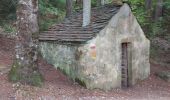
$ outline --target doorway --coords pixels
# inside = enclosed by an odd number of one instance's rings
[[[121,58],[121,84],[122,88],[126,88],[130,86],[131,74],[131,62],[130,64],[131,60],[131,53],[130,46],[131,48],[130,43],[126,42],[124,43],[122,43],[121,46],[122,51]]]

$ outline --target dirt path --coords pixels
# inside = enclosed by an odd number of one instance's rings
[[[151,73],[150,77],[146,80],[141,82],[134,86],[124,90],[118,89],[113,89],[115,90],[105,92],[100,90],[88,90],[81,86],[75,83],[70,80],[59,71],[53,68],[53,66],[48,64],[44,60],[40,59],[39,62],[40,70],[43,75],[45,80],[44,84],[41,88],[24,85],[22,85],[18,83],[13,84],[8,82],[7,77],[7,73],[10,68],[10,66],[12,63],[12,56],[14,48],[14,40],[9,39],[5,39],[0,37],[0,87],[0,100],[78,100],[130,100],[170,100],[170,83],[168,83],[162,80],[155,76],[155,72],[163,71],[164,70],[169,70],[157,64],[153,63],[151,59]],[[3,70],[6,69],[6,71]]]

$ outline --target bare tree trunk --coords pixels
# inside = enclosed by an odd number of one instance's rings
[[[155,21],[159,20],[160,16],[161,18],[163,14],[163,0],[157,0],[157,3],[155,12],[155,16],[154,17]]]
[[[105,0],[100,0],[101,2],[102,7],[105,3]]]
[[[97,6],[101,6],[101,0],[97,0]]]
[[[15,49],[15,60],[13,63],[12,69],[11,70],[9,74],[9,79],[14,82],[20,82],[25,84],[36,85],[41,85],[42,83],[42,79],[41,75],[38,70],[37,60],[37,56],[38,52],[37,53],[38,43],[38,39],[36,38],[38,35],[39,31],[37,15],[38,15],[38,0],[19,0],[17,8],[17,24],[18,28],[16,44]]]
[[[105,0],[97,0],[97,6],[103,6],[105,4]]]
[[[83,26],[82,24],[83,27],[89,25],[90,24],[91,14],[91,0],[83,0]]]
[[[73,0],[66,0],[66,18],[69,18],[71,16],[73,8]]]

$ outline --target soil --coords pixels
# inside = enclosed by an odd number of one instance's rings
[[[170,69],[169,69],[151,59],[151,74],[149,78],[136,84],[135,86],[127,88],[128,89],[114,89],[110,91],[104,91],[96,89],[94,90],[89,90],[77,84],[72,81],[58,70],[57,70],[51,65],[41,58],[39,58],[39,68],[44,78],[44,83],[42,87],[36,87],[25,85],[18,83],[12,83],[8,81],[8,79],[7,75],[13,60],[12,61],[14,50],[15,40],[10,38],[6,38],[2,36],[0,36],[0,88],[0,100],[170,100],[170,83],[167,82],[161,79],[155,75],[156,72],[165,71],[169,70],[170,72]]]

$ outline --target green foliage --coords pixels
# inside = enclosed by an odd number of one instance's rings
[[[127,3],[131,6],[133,12],[140,24],[144,30],[147,36],[147,37],[152,38],[158,36],[163,36],[168,40],[170,40],[170,36],[166,34],[169,33],[170,33],[170,1],[168,0],[164,0],[163,3],[163,15],[156,23],[153,19],[155,6],[157,1],[158,0],[152,0],[153,2],[150,14],[149,16],[147,11],[146,13],[145,4],[145,0],[122,0]],[[52,24],[62,21],[65,15],[65,6],[66,0],[39,0],[39,23],[40,31],[43,31],[48,29]],[[16,20],[16,9],[17,1],[19,0],[1,0],[0,7],[0,26],[2,26],[7,33],[15,32],[16,30],[12,25],[11,23],[8,23],[12,20]],[[92,0],[92,7],[97,6],[98,0]],[[82,9],[82,6],[78,5],[74,5],[74,10],[81,9]],[[110,2],[113,0],[106,0],[106,2]],[[72,1],[76,2],[74,0]]]
[[[170,18],[170,2],[169,0],[165,0],[163,4],[163,8],[164,10],[163,15],[160,19],[156,21],[154,20],[154,16],[155,6],[157,2],[157,0],[152,0],[152,4],[153,3],[151,8],[151,12],[147,12],[145,8],[145,0],[124,0],[124,2],[128,3],[130,5],[133,12],[140,24],[144,30],[146,34],[147,37],[149,38],[153,38],[158,36],[161,37],[159,36],[166,38],[167,38],[168,29],[170,28],[170,22],[169,24]],[[148,14],[149,13],[151,14]],[[170,33],[170,30],[169,31]]]
[[[39,0],[39,7],[40,15],[44,15],[51,14],[56,15],[56,16],[60,14],[60,12],[61,8],[57,6],[56,5],[60,2],[57,2],[57,0]],[[61,6],[65,5],[63,3],[62,2]],[[62,0],[59,0],[60,1]]]
[[[36,86],[40,86],[40,88],[43,84],[43,79],[42,75],[38,72],[33,72],[33,73],[30,78],[31,79],[27,79],[29,80],[31,85]]]
[[[97,1],[99,0],[95,1],[97,0],[91,0],[91,3],[92,7],[97,6]]]
[[[39,13],[40,11],[39,23],[40,31],[43,31],[48,29],[49,27],[50,26],[55,23],[62,20],[64,17],[65,13],[64,9],[65,11],[65,0],[39,0]]]
[[[43,81],[43,77],[42,76],[39,72],[35,71],[31,73],[28,74],[30,74],[29,78],[28,76],[24,77],[21,73],[20,71],[21,67],[18,62],[17,60],[15,61],[14,62],[10,71],[8,75],[9,82],[10,81],[15,83],[18,82],[23,82],[21,81],[26,82],[28,82],[26,83],[34,86],[42,86]]]
[[[49,0],[49,2],[52,6],[60,9],[65,10],[65,8],[66,0]]]
[[[4,31],[8,33],[12,33],[16,31],[15,26],[14,28],[10,22],[13,22],[11,21],[16,20],[16,9],[17,1],[19,0],[1,0],[0,3],[0,25],[4,30]]]
[[[19,0],[1,0],[0,3],[0,19],[11,20],[15,20],[16,18],[16,14],[15,11],[16,13],[16,9],[17,1]]]
[[[155,24],[154,27],[156,28],[152,28],[156,30],[153,30],[153,33],[156,33],[157,32],[156,36],[161,37],[169,41],[170,41],[170,22],[169,24],[170,20],[170,1],[169,0],[165,0],[163,4],[163,16],[159,18],[160,19],[156,22],[153,23]]]
[[[165,1],[163,4],[166,9],[170,9],[170,1],[166,0]]]
[[[125,0],[123,1],[129,4],[131,8],[133,13],[144,30],[148,38],[149,37],[153,36],[156,34],[154,33],[153,35],[152,30],[154,28],[156,27],[153,27],[152,22],[152,20],[150,20],[151,16],[152,15],[148,15],[148,13],[145,8],[145,2],[144,4],[145,0]]]
[[[40,27],[39,25],[41,31],[43,30],[47,30],[49,26],[50,26],[55,23],[57,22],[55,21],[61,20],[62,20],[62,19],[65,14],[65,0],[39,0],[39,13],[40,17],[38,18],[40,19],[39,22]],[[16,20],[16,11],[17,1],[19,0],[2,0],[0,4],[0,26],[2,26],[7,33],[15,32],[17,30],[12,26],[11,21],[12,20]]]
[[[15,36],[16,31],[16,27],[12,24],[14,22],[10,21],[12,22],[1,20],[0,21],[0,26],[3,30],[4,31],[0,34],[4,34],[3,35],[12,37]]]
[[[42,15],[41,14],[39,21],[39,25],[40,31],[42,31],[47,30],[50,26],[63,20],[64,16],[65,16],[65,12],[64,11],[60,11],[60,14],[56,16],[57,15],[50,14],[46,15],[48,14]]]
[[[8,79],[13,82],[16,82],[20,80],[20,75],[19,77],[18,71],[19,65],[17,61],[16,60],[13,64],[11,69],[8,75]]]
[[[134,14],[141,25],[143,25],[147,24],[146,19],[146,15],[147,17],[144,5],[144,0],[124,0],[124,2],[128,3],[130,6]]]
[[[2,26],[6,33],[15,33],[16,32],[16,28],[12,26],[12,25],[8,23],[4,23],[3,26]]]

